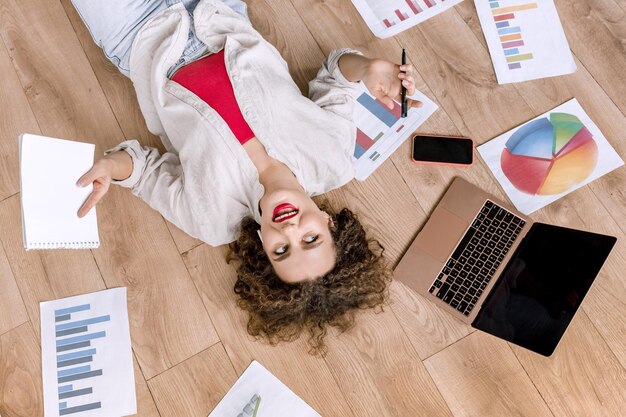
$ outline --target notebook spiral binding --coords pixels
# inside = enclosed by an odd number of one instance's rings
[[[85,242],[66,242],[44,243],[28,243],[25,247],[27,251],[33,249],[37,250],[54,249],[90,249],[99,248],[100,242],[98,241],[89,241]]]

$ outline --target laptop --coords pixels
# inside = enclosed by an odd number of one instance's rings
[[[476,328],[545,356],[552,354],[616,242],[615,237],[535,222],[463,179],[457,177],[451,185],[395,269],[394,277],[464,322]]]

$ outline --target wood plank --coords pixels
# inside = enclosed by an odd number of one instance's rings
[[[553,355],[547,358],[516,346],[512,348],[536,387],[549,406],[555,417],[584,416],[602,416],[611,417],[621,415],[623,407],[623,400],[626,396],[626,375],[624,369],[583,311],[579,311],[574,319]]]
[[[134,349],[145,376],[149,378],[203,350],[217,341],[215,332],[180,258],[162,217],[126,190],[113,187],[99,207],[102,246],[93,253],[108,287],[128,286],[129,316]],[[2,37],[7,44],[21,82],[30,93],[29,101],[44,134],[69,138],[85,137],[96,144],[97,151],[112,147],[123,135],[67,17],[60,3],[50,4],[44,0],[37,0],[26,3],[10,0],[4,3],[9,9],[0,16]],[[28,28],[19,22],[30,21]]]
[[[138,361],[133,353],[133,361],[135,384],[137,403],[137,416],[142,417],[159,417],[160,415],[158,411],[154,400],[142,373]]]
[[[439,416],[453,416],[413,347],[390,309],[381,312],[367,311],[358,314],[356,326],[339,335],[331,331],[327,342],[329,350],[325,360],[356,415],[363,416],[414,416],[418,415]]]
[[[1,296],[0,307],[0,335],[28,321],[28,315],[20,293],[4,249],[0,243],[0,292]]]
[[[507,343],[482,332],[475,332],[451,346],[424,361],[426,366],[455,417],[476,416],[486,417],[491,416],[526,416],[530,417],[553,416],[548,407],[509,347]]]
[[[157,405],[163,416],[182,417],[206,417],[234,384],[238,377],[221,343],[217,343],[204,351],[151,379],[148,384],[157,401]]]
[[[308,347],[304,336],[292,343],[283,343],[278,346],[272,346],[261,341],[256,341],[246,332],[247,314],[238,308],[233,288],[237,276],[233,268],[225,263],[225,259],[227,251],[225,247],[212,248],[206,245],[202,245],[184,254],[184,260],[210,314],[221,341],[237,374],[241,374],[253,359],[257,360],[305,401],[323,415],[334,416],[355,416],[344,397],[341,389],[333,379],[332,374],[323,360],[308,354]]]
[[[105,285],[90,250],[36,250],[26,251],[23,247],[21,224],[21,212],[19,194],[0,202],[0,237],[16,281],[22,295],[25,306],[36,334],[40,334],[40,320],[39,303],[41,302],[105,289]]]
[[[18,192],[19,188],[19,155],[18,136],[23,132],[38,132],[39,129],[16,73],[14,69],[4,43],[0,42],[0,71],[3,75],[0,79],[0,124],[1,128],[0,133],[0,201]]]
[[[36,417],[43,416],[43,395],[41,381],[41,356],[38,341],[30,323],[28,322],[0,336],[0,414],[5,417]]]
[[[626,65],[626,57],[623,42],[626,37],[626,11],[612,0],[580,0],[564,1],[558,0],[556,2],[563,26],[571,48],[593,77],[612,98],[614,102],[621,111],[626,115],[626,83],[624,83],[624,69]]]

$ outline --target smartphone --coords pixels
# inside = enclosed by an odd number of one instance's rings
[[[418,163],[430,163],[467,166],[472,165],[474,152],[474,144],[473,140],[469,138],[447,136],[417,135],[413,137],[412,148],[412,161]]]

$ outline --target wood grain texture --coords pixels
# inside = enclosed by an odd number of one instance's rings
[[[161,417],[158,411],[153,397],[144,378],[139,365],[135,356],[133,354],[133,361],[135,384],[137,404],[137,417]]]
[[[476,416],[486,417],[493,416],[522,416],[535,417],[544,416],[548,417],[552,414],[537,390],[509,347],[507,343],[481,332],[475,332],[442,351],[429,358],[424,362],[455,417]]]
[[[150,380],[148,384],[157,401],[157,405],[162,417],[206,417],[215,407],[235,382],[238,376],[233,367],[221,343],[218,343]]]
[[[0,133],[0,201],[18,192],[19,188],[19,154],[18,137],[23,132],[38,132],[39,128],[30,108],[23,89],[21,85],[4,44],[0,41],[0,71],[3,75],[0,79],[0,124],[1,128]]]
[[[10,265],[0,241],[0,295],[2,298],[0,302],[0,335],[28,321],[28,315],[23,301],[11,269]]]
[[[30,323],[26,323],[0,336],[0,414],[5,417],[26,417],[43,416],[43,394],[41,384],[41,356],[37,340]]]
[[[557,0],[556,2],[565,32],[572,50],[605,91],[610,92],[613,100],[620,110],[626,115],[626,83],[624,83],[624,69],[626,65],[626,12],[613,0],[577,0],[567,1]]]
[[[365,311],[358,314],[358,325],[339,335],[331,333],[328,341],[329,353],[325,359],[330,369],[356,415],[403,416],[410,417],[418,415],[439,416],[453,416],[414,349],[399,325],[393,313],[389,308],[382,312]]]

